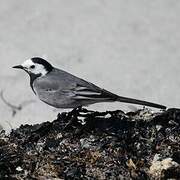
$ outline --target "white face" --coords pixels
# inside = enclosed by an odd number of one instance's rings
[[[48,72],[44,67],[42,64],[35,63],[30,59],[27,60],[23,63],[21,64],[25,70],[29,72],[38,75],[36,74],[41,74],[41,76],[43,76],[47,74]]]

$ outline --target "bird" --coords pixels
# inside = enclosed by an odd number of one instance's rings
[[[117,95],[111,92],[99,87],[92,83],[80,78],[65,71],[55,67],[46,60],[40,57],[33,57],[21,63],[21,65],[14,66],[12,68],[21,69],[28,73],[30,77],[30,85],[33,91],[38,97],[39,99],[47,104],[56,108],[64,108],[62,109],[71,108],[75,109],[79,107],[86,106],[96,103],[105,102],[112,102],[117,101],[125,103],[129,103],[141,105],[161,109],[166,109],[166,106],[146,101],[125,97]]]

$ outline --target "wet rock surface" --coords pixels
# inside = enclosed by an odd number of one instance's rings
[[[3,130],[0,134],[0,179],[51,179],[55,178],[64,179],[167,179],[169,178],[180,179],[180,109],[169,109],[165,111],[154,113],[148,109],[144,109],[133,112],[125,113],[121,111],[94,112],[79,108],[68,113],[64,113],[58,114],[57,119],[52,122],[47,122],[35,125],[23,125],[13,131],[7,136]]]

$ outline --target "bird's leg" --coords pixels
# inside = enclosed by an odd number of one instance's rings
[[[78,114],[82,109],[82,106],[78,106],[77,108],[74,108]]]
[[[66,124],[64,129],[65,129],[73,125],[79,125],[78,120],[79,111],[82,109],[82,106],[80,106],[75,108],[70,112],[68,114],[67,119],[69,119],[68,123]]]
[[[79,112],[82,108],[82,106],[79,106],[75,108],[70,112],[69,111],[68,116],[73,116],[77,117],[79,113]]]

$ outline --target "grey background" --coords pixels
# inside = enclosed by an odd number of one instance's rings
[[[33,0],[29,1],[19,0],[0,0],[0,75],[0,89],[4,91],[4,95],[7,100],[13,104],[18,105],[27,100],[32,100],[34,101],[26,106],[13,117],[11,109],[0,100],[0,124],[6,129],[14,128],[18,126],[22,123],[36,123],[54,119],[59,111],[39,101],[32,92],[29,86],[29,77],[23,72],[12,69],[11,67],[21,63],[25,60],[33,56],[42,56],[48,58],[51,63],[56,66],[92,82],[117,94],[164,104],[170,107],[179,107],[180,97],[179,91],[180,81],[180,62],[180,1],[176,0],[158,0],[154,1],[142,0],[131,1],[117,0],[54,0],[50,1],[46,0]],[[123,108],[128,111],[128,106],[120,103],[105,103],[91,106],[89,108],[95,108],[99,110]]]

